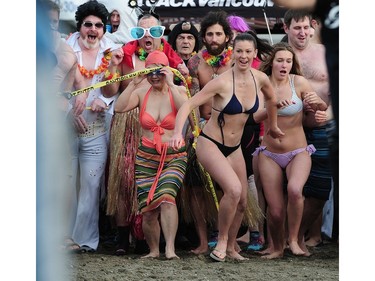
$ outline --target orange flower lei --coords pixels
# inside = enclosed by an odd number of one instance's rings
[[[86,77],[87,78],[92,78],[94,75],[99,74],[107,70],[110,61],[112,56],[112,52],[110,50],[106,50],[104,53],[104,57],[100,60],[103,62],[99,65],[97,69],[93,70],[88,70],[83,66],[79,64],[78,63],[78,68],[82,75]]]

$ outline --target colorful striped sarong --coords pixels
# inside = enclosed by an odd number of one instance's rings
[[[167,149],[164,161],[163,167],[161,167],[160,177],[156,178],[161,160],[161,155],[153,148],[147,147],[141,144],[138,148],[135,164],[135,176],[137,187],[138,207],[141,213],[156,209],[161,203],[166,202],[176,205],[176,201],[175,199],[182,185],[183,180],[187,165],[187,159],[185,147],[175,152],[171,147]],[[151,187],[156,179],[157,181],[156,189],[149,204],[147,204]]]

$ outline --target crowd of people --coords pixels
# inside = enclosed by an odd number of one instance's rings
[[[221,11],[208,13],[197,26],[186,20],[174,25],[166,40],[164,27],[154,9],[137,13],[125,4],[114,1],[88,1],[78,7],[75,15],[77,30],[65,39],[59,38],[58,27],[60,8],[52,0],[43,0],[50,20],[51,36],[54,42],[52,52],[56,59],[51,78],[59,95],[59,109],[64,115],[69,134],[66,181],[67,192],[66,209],[68,215],[61,240],[65,251],[73,253],[96,252],[103,241],[103,231],[114,231],[115,255],[127,255],[134,244],[145,242],[146,250],[140,252],[141,258],[159,258],[162,252],[167,259],[179,259],[176,253],[176,241],[183,238],[191,242],[191,253],[208,254],[215,261],[225,261],[226,257],[245,261],[242,251],[257,251],[266,259],[282,258],[286,249],[296,256],[310,256],[309,248],[323,243],[322,224],[333,224],[334,218],[326,218],[324,210],[334,189],[338,189],[334,175],[336,167],[330,163],[331,148],[330,133],[337,130],[330,95],[331,82],[326,61],[324,45],[312,39],[313,30],[319,28],[311,9],[289,9],[284,16],[285,41],[272,45],[260,39],[243,18]],[[337,239],[338,228],[334,233],[323,233],[328,238]],[[195,238],[189,237],[186,227],[194,228]],[[102,213],[109,227],[103,230]],[[96,86],[111,79],[107,85]]]

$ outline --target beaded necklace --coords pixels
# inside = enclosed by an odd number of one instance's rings
[[[136,52],[136,53],[141,61],[145,61],[146,57],[147,59],[148,54],[142,47],[138,46]],[[163,52],[164,46],[162,42],[160,46],[158,49],[158,50]]]
[[[92,78],[94,75],[99,74],[105,71],[108,67],[112,56],[112,52],[110,50],[106,50],[102,59],[101,58],[102,63],[96,69],[92,70],[88,70],[83,66],[79,64],[78,63],[78,68],[82,75],[87,78]]]

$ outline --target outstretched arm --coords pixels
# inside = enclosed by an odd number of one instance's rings
[[[273,0],[274,3],[279,6],[291,9],[309,8],[313,8],[316,2],[316,0]]]
[[[277,98],[271,83],[269,79],[266,74],[263,73],[258,71],[260,79],[260,83],[261,87],[260,88],[264,96],[266,106],[267,114],[267,119],[269,126],[269,131],[266,133],[269,134],[274,138],[277,138],[284,135],[284,133],[278,128],[277,121]]]
[[[219,93],[222,86],[220,82],[211,80],[208,84],[207,82],[206,86],[194,96],[186,101],[179,110],[177,114],[175,124],[174,133],[169,142],[169,146],[177,150],[183,145],[184,141],[184,137],[182,133],[185,122],[192,110],[203,104],[207,102],[214,96]]]

